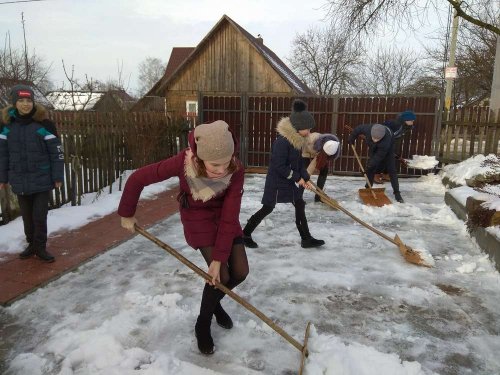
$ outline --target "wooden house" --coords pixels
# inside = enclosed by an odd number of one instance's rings
[[[265,46],[262,38],[253,36],[225,14],[195,48],[174,48],[164,75],[142,99],[131,110],[164,110],[171,114],[184,115],[192,114],[197,111],[199,97],[199,93],[222,94],[233,93],[237,94],[246,93],[280,93],[300,96],[313,94],[311,90],[294,74],[272,50]]]

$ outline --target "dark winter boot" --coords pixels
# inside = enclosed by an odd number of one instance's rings
[[[226,329],[230,329],[233,327],[233,323],[231,318],[223,308],[219,302],[216,307],[214,314],[218,325]]]
[[[35,254],[35,250],[32,244],[33,243],[29,243],[25,250],[19,254],[19,258],[23,259],[27,259],[34,255]]]
[[[40,246],[40,247],[35,249],[35,252],[38,258],[39,258],[45,262],[50,263],[55,261],[55,258],[51,254],[47,252],[45,246]]]
[[[252,239],[251,235],[257,226],[260,224],[261,220],[256,219],[254,215],[249,218],[247,223],[244,229],[243,230],[244,235],[243,236],[245,247],[250,248],[258,248],[258,244]]]
[[[321,197],[319,195],[315,195],[314,202],[321,202]]]
[[[304,248],[310,248],[319,247],[325,244],[325,241],[316,239],[315,238],[311,236],[310,238],[301,240],[301,247]]]
[[[199,349],[202,354],[209,355],[214,353],[214,343],[211,334],[211,328],[210,330],[211,322],[211,317],[209,320],[200,316],[199,316],[196,323],[195,328],[195,335],[197,340],[197,344]]]
[[[309,231],[309,229],[307,223],[304,223],[300,224],[296,224],[301,237],[301,247],[304,248],[310,248],[317,247],[321,246],[325,244],[325,241],[313,238]]]
[[[397,202],[402,203],[404,203],[404,201],[399,192],[395,193],[394,194],[395,198]]]
[[[252,239],[251,235],[248,236],[244,234],[243,237],[244,244],[246,248],[258,248],[258,244]]]

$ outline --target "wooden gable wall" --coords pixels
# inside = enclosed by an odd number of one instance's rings
[[[239,31],[228,22],[224,22],[210,37],[210,38],[196,55],[169,84],[165,93],[168,111],[185,111],[185,100],[198,100],[198,92],[232,92],[239,93],[243,92],[262,93],[293,93],[292,89]]]

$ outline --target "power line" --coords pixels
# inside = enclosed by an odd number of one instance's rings
[[[9,4],[19,3],[32,2],[47,1],[45,0],[18,0],[16,1],[12,1],[0,2],[0,5]]]

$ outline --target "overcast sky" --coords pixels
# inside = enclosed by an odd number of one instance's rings
[[[57,87],[65,80],[61,60],[69,67],[74,64],[75,77],[82,77],[86,74],[102,81],[118,78],[118,64],[123,62],[123,75],[130,78],[129,91],[133,93],[137,87],[137,73],[139,63],[149,56],[167,61],[173,47],[196,46],[225,13],[254,36],[261,33],[265,44],[286,62],[290,55],[292,39],[299,33],[304,33],[310,27],[325,27],[326,0],[289,0],[285,2],[272,0],[243,0],[237,1],[213,0],[50,0],[10,4],[1,4],[8,0],[0,0],[0,34],[3,48],[6,36],[9,31],[12,45],[19,48],[23,46],[21,12],[24,12],[28,47],[44,59],[47,64],[52,64],[51,77]],[[409,34],[399,33],[396,40],[388,35],[388,42],[419,49],[419,42],[412,39]]]

